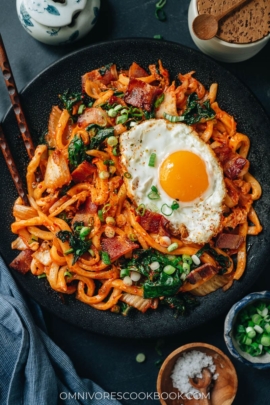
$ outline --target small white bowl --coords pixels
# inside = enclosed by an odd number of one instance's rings
[[[270,34],[260,40],[252,43],[244,44],[236,44],[227,42],[215,37],[209,40],[201,40],[194,34],[192,26],[194,20],[198,14],[197,4],[197,0],[191,0],[188,13],[188,22],[190,34],[194,42],[201,51],[219,61],[224,62],[240,62],[248,59],[252,57],[258,53],[266,44],[270,38]]]

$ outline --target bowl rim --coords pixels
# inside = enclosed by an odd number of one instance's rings
[[[260,46],[265,42],[267,42],[270,38],[270,31],[266,36],[253,42],[240,44],[228,42],[217,37],[216,36],[207,41],[207,42],[211,41],[212,43],[216,42],[215,43],[225,47],[238,49],[242,48],[243,50],[244,48],[249,49],[256,47],[260,45]],[[197,5],[197,0],[191,0],[190,3],[190,8],[194,13],[195,17],[199,15]],[[198,37],[197,39],[204,42],[206,41],[201,40]],[[191,24],[191,29],[193,34],[192,26]]]
[[[245,307],[256,301],[263,300],[270,300],[270,291],[266,290],[259,292],[253,292],[245,296],[240,300],[235,303],[231,308],[227,314],[224,323],[224,339],[227,347],[231,355],[246,365],[255,367],[256,368],[263,369],[270,368],[270,361],[263,363],[259,363],[255,361],[254,362],[245,358],[241,354],[235,346],[233,342],[231,334],[233,329],[234,322],[240,311]],[[253,358],[256,359],[256,357]]]
[[[207,343],[201,342],[192,342],[194,343],[190,343],[183,345],[176,349],[167,356],[163,362],[158,373],[156,386],[158,394],[161,394],[161,383],[163,375],[163,373],[166,367],[170,360],[174,358],[177,355],[189,349],[200,350],[198,349],[201,347],[206,348],[214,351],[224,358],[228,363],[232,371],[234,376],[235,386],[235,394],[233,399],[235,398],[238,388],[238,378],[235,367],[230,359],[222,350],[215,346]],[[161,405],[167,405],[166,401],[161,397],[159,399],[161,403]]]

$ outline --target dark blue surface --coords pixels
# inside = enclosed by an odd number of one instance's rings
[[[19,89],[23,87],[38,73],[54,61],[74,50],[95,42],[126,37],[152,37],[159,33],[165,39],[178,42],[196,49],[189,35],[187,21],[188,0],[168,0],[166,7],[168,19],[165,23],[158,22],[154,15],[155,0],[103,0],[100,17],[96,27],[84,40],[75,45],[63,48],[53,48],[37,42],[28,35],[19,24],[16,14],[14,1],[0,0],[0,28]],[[51,337],[70,357],[80,375],[92,379],[106,390],[117,392],[155,392],[158,369],[154,364],[160,357],[155,350],[156,340],[140,341],[115,339],[94,335],[70,325],[47,313],[47,322]],[[234,64],[222,64],[248,86],[257,97],[270,116],[270,42],[266,47],[250,61]],[[270,390],[269,385],[270,372],[253,369],[242,364],[230,356],[237,370],[239,381],[239,389],[234,405],[269,405]],[[181,345],[190,342],[201,341],[215,345],[228,354],[223,338],[224,315],[202,327],[187,333],[179,332],[179,336],[166,339],[162,358]],[[270,275],[266,271],[259,281],[253,286],[252,291],[270,290]],[[0,120],[9,104],[3,82],[0,79]],[[135,358],[138,352],[146,353],[147,361],[141,364],[136,363]],[[146,401],[121,401],[126,404],[146,404]],[[266,159],[270,159],[270,152],[266,149],[265,154]]]

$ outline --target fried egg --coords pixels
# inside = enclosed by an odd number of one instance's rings
[[[226,193],[223,172],[212,149],[200,139],[196,132],[188,125],[181,123],[171,123],[163,119],[146,120],[120,136],[120,159],[126,185],[129,198],[138,206],[144,204],[147,209],[161,213],[169,219],[174,228],[179,228],[185,226],[188,234],[183,240],[200,244],[206,243],[220,231],[223,202]],[[154,185],[158,192],[158,199],[152,199],[151,189]],[[149,167],[149,160],[152,153],[156,154],[154,167]],[[176,209],[171,209],[172,204],[175,208],[175,201],[180,207]]]

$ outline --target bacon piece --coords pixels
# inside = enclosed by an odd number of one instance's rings
[[[213,149],[218,158],[221,163],[225,163],[230,157],[232,153],[232,151],[230,147],[226,145],[223,145]]]
[[[75,215],[72,221],[72,225],[76,222],[83,222],[84,224],[84,226],[88,226],[90,222],[90,220],[97,211],[98,209],[97,205],[92,202],[90,197],[87,197],[85,201],[80,207],[80,208],[76,214]]]
[[[119,79],[118,78],[117,70],[115,64],[113,64],[110,68],[105,71],[104,75],[100,75],[100,69],[97,69],[87,73],[82,76],[82,87],[83,93],[85,90],[85,85],[87,80],[96,81],[98,81],[105,85],[107,85],[111,83],[111,81]]]
[[[129,70],[128,74],[130,78],[136,78],[147,77],[149,74],[141,67],[135,62],[133,62],[129,69]]]
[[[244,240],[244,237],[239,235],[226,233],[220,233],[216,241],[216,247],[223,249],[238,249]]]
[[[146,210],[144,215],[139,217],[138,216],[138,221],[143,228],[148,232],[151,233],[158,234],[161,236],[167,235],[166,236],[170,235],[168,228],[170,224],[170,221],[169,221],[162,215],[158,213],[152,212],[148,210]]]
[[[32,261],[32,253],[33,253],[31,249],[27,249],[23,251],[10,263],[10,267],[11,267],[21,273],[24,274],[30,270],[30,266]]]
[[[101,241],[101,245],[103,250],[109,254],[111,261],[113,261],[122,256],[130,252],[135,249],[139,248],[139,245],[131,241],[130,240],[120,236],[116,236],[112,238],[103,238]]]
[[[147,111],[151,111],[152,106],[155,99],[162,91],[160,88],[150,85],[142,81],[135,78],[131,78],[124,98],[125,102],[133,106],[144,109]]]
[[[226,176],[233,180],[237,178],[239,176],[244,174],[248,171],[249,165],[249,161],[246,159],[236,154],[233,155],[235,156],[231,156],[229,160],[224,164],[224,172]]]
[[[105,111],[98,107],[94,107],[92,108],[86,108],[84,112],[79,117],[78,122],[78,126],[84,128],[90,124],[95,124],[106,127],[108,121],[108,117]]]
[[[96,166],[86,161],[84,161],[71,173],[72,179],[75,183],[78,183],[83,182],[88,180],[89,176],[96,172],[97,168]]]
[[[211,265],[207,263],[190,272],[187,277],[185,281],[190,284],[194,285],[201,281],[202,280],[211,278],[211,276],[214,276],[218,271],[217,267]]]

